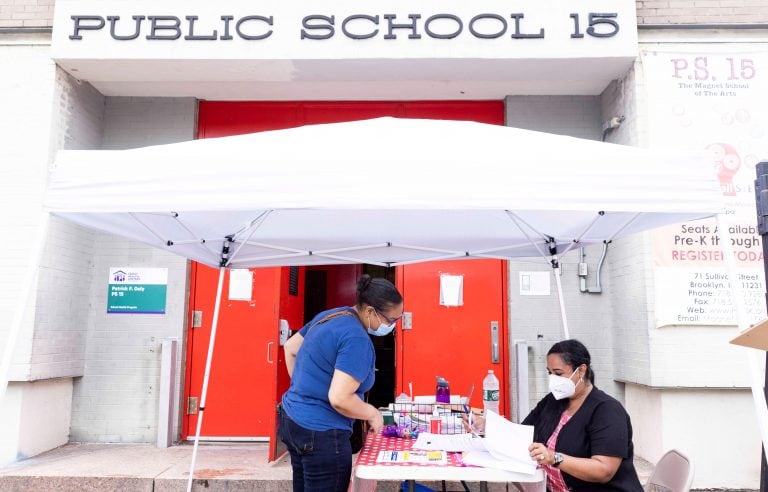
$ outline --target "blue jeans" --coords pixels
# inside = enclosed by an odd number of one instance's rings
[[[285,444],[290,454],[293,473],[293,492],[346,492],[349,486],[352,466],[352,451],[350,441],[351,431],[341,430],[314,431],[304,428],[289,418],[281,407],[279,415],[279,432],[280,438]]]

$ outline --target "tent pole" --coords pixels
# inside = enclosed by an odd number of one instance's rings
[[[730,233],[723,213],[717,216],[719,234],[727,266],[732,300],[736,310],[739,332],[746,330],[750,325],[748,320],[744,301],[745,297],[741,284],[737,279],[736,261]],[[742,349],[749,351],[747,357],[750,376],[750,384],[759,428],[761,433],[763,445],[763,455],[762,462],[765,463],[765,450],[768,445],[768,407],[765,396],[760,368],[761,362],[758,358],[760,353],[758,350],[746,347]]]
[[[194,479],[194,473],[200,436],[204,414],[210,373],[211,364],[215,341],[222,295],[224,278],[226,267],[222,266],[220,267],[215,306],[212,321],[212,326],[207,356],[201,397],[201,401],[199,409],[191,462],[187,485],[187,492],[191,492]]]
[[[3,403],[8,384],[11,364],[26,310],[30,303],[34,289],[47,235],[49,216],[49,212],[43,212],[38,223],[38,228],[34,242],[32,246],[25,274],[22,282],[18,300],[14,313],[0,366],[0,403]]]
[[[561,279],[561,269],[558,263],[558,266],[554,267],[553,271],[555,279],[562,322],[564,339],[570,339],[570,335],[568,326],[568,322],[565,308],[562,288]]]

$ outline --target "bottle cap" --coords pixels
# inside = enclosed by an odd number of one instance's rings
[[[437,385],[443,387],[447,387],[448,385],[448,381],[443,378],[444,377],[436,376],[437,380]]]

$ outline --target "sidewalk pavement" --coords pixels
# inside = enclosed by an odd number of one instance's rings
[[[113,491],[138,492],[185,492],[193,445],[185,444],[167,448],[158,448],[150,444],[117,444],[71,443],[41,455],[0,468],[0,492],[50,491],[63,492]],[[267,443],[231,444],[218,444],[201,443],[198,451],[193,490],[203,492],[236,492],[247,491],[274,492],[291,491],[291,469],[288,456],[284,456],[273,463],[267,463],[268,447]],[[641,459],[636,459],[636,467],[643,483],[650,474],[653,466]],[[396,491],[398,483],[379,483],[378,491]],[[505,484],[489,484],[489,490],[506,491]],[[448,484],[448,490],[463,490],[459,484]]]

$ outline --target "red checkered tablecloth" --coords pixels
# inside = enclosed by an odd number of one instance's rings
[[[447,453],[447,465],[443,465],[422,463],[377,463],[376,460],[380,451],[402,451],[411,449],[415,439],[390,437],[385,437],[380,434],[376,434],[370,433],[367,437],[364,445],[358,456],[356,463],[358,465],[397,466],[415,466],[424,467],[447,466],[467,466],[462,463],[461,453]]]

